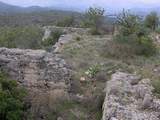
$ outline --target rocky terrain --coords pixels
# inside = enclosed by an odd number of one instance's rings
[[[100,120],[102,117],[102,120],[160,120],[160,100],[152,92],[154,89],[151,83],[151,80],[137,74],[130,74],[129,71],[135,71],[137,68],[116,60],[107,58],[101,53],[105,42],[111,39],[111,35],[99,36],[92,36],[87,34],[87,30],[79,28],[46,27],[43,39],[44,40],[50,36],[51,31],[59,29],[63,30],[64,35],[62,35],[57,43],[52,47],[54,48],[52,52],[47,52],[44,50],[29,50],[0,48],[0,69],[6,72],[13,79],[17,80],[22,85],[26,87],[29,91],[28,101],[32,106],[30,110],[34,115],[34,120],[48,120],[45,116],[47,113],[46,107],[54,107],[54,101],[62,99],[76,101],[76,103],[72,104],[73,108],[69,107],[68,111],[77,117],[65,118],[67,113],[65,110],[64,114],[58,114],[55,120],[83,120]],[[101,105],[101,98],[103,102],[103,108]],[[98,107],[95,109],[90,109],[94,106]],[[100,111],[96,112],[100,105]],[[96,64],[101,67],[92,66]],[[105,91],[105,96],[102,95]],[[101,110],[104,113],[100,114]],[[118,72],[120,71],[126,71],[124,72]],[[64,102],[61,107],[63,106]]]
[[[27,100],[32,107],[31,110],[36,116],[35,120],[36,119],[40,119],[39,117],[43,116],[47,111],[45,111],[44,106],[47,102],[47,104],[52,104],[49,102],[54,102],[55,100],[63,97],[68,96],[68,92],[70,88],[70,71],[69,67],[62,58],[55,54],[49,53],[45,51],[41,50],[28,50],[14,49],[0,48],[0,68],[7,73],[8,73],[11,78],[18,81],[19,83],[27,88],[29,92],[28,100]]]
[[[154,88],[152,86],[149,79],[142,79],[138,76],[133,74],[129,74],[120,72],[116,72],[118,73],[113,74],[110,81],[107,82],[106,89],[106,95],[103,108],[103,119],[101,120],[159,120],[160,118],[160,99],[158,99],[154,96],[152,92]]]
[[[22,84],[25,86],[33,88],[50,88],[54,89],[59,86],[60,89],[62,84],[63,87],[61,88],[67,88],[67,83],[69,83],[69,70],[64,60],[59,57],[55,54],[45,52],[47,51],[39,50],[28,50],[14,49],[0,48],[0,56],[1,54],[0,61],[0,65],[2,70],[7,71],[12,78],[17,80]]]

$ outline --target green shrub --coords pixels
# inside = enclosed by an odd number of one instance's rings
[[[21,120],[23,115],[24,109],[24,104],[23,100],[26,94],[26,91],[22,88],[19,87],[16,81],[8,79],[3,73],[0,73],[0,119],[3,120]]]
[[[100,32],[100,29],[99,31],[101,24],[102,26],[102,24],[104,20],[104,16],[105,10],[102,8],[94,7],[90,7],[85,14],[85,20],[83,21],[83,25],[86,27],[90,27],[91,29],[91,34],[93,35],[97,35],[98,34],[99,36]]]
[[[41,28],[34,26],[28,26],[26,27],[6,27],[0,28],[0,47],[16,48],[29,49],[37,49],[41,48],[41,41],[43,34],[43,32]]]
[[[156,29],[158,26],[159,22],[159,18],[157,13],[155,12],[151,12],[150,14],[146,16],[145,21],[145,26],[153,30],[157,30]]]
[[[156,48],[153,42],[153,41],[149,35],[149,31],[143,24],[139,18],[140,17],[130,14],[129,12],[123,11],[118,17],[118,23],[120,27],[120,31],[118,35],[115,37],[115,41],[122,45],[124,44],[128,44],[128,45],[132,50],[134,54],[139,55],[143,55],[148,56],[154,54],[156,52]]]
[[[70,27],[74,25],[74,20],[75,22],[74,17],[75,16],[69,16],[67,17],[66,17],[62,20],[57,22],[56,25],[56,26],[65,27]]]
[[[80,35],[79,37],[78,35],[76,38],[76,41],[80,41],[81,39]]]
[[[100,71],[101,67],[101,66],[97,64],[95,65],[94,65],[90,67],[89,68],[89,69],[84,73],[90,77],[95,77],[96,74]]]
[[[46,47],[51,47],[52,46],[57,42],[58,42],[59,39],[62,34],[62,31],[58,30],[57,30],[53,32],[52,32],[50,37],[47,39],[43,41],[42,42],[42,47],[43,45],[46,49]]]
[[[125,47],[124,52],[126,48],[127,49],[126,47],[128,47],[128,50],[131,52],[128,54],[143,55],[148,56],[152,55],[156,52],[156,48],[154,44],[153,43],[152,39],[148,36],[143,36],[139,37],[135,34],[133,34],[126,36],[120,35],[116,37],[116,42],[119,42],[114,44],[118,44],[121,45],[121,48]],[[117,48],[118,50],[118,47]]]
[[[159,34],[160,34],[160,27],[159,27],[154,31]]]
[[[152,55],[156,52],[156,49],[153,43],[153,41],[150,37],[146,36],[143,36],[138,39],[138,44],[136,44],[135,49],[135,53],[138,55],[143,55],[147,56]]]
[[[160,96],[160,80],[155,80],[151,82],[153,83],[152,84],[154,88],[154,91],[152,91]]]

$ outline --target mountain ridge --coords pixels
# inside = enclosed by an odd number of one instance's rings
[[[84,12],[86,8],[87,10],[86,6],[85,8],[81,7],[82,8],[72,6],[68,7],[69,6],[64,6],[60,4],[46,7],[37,6],[33,6],[23,7],[17,5],[13,5],[3,2],[0,1],[0,11],[1,15],[3,13],[7,14],[18,13],[25,13],[36,12],[47,11],[58,10],[67,11]],[[139,7],[129,8],[129,10],[139,15],[145,15],[152,11],[156,11],[156,12],[160,13],[160,6],[157,6],[153,8],[154,7],[149,7],[141,6],[143,7]],[[105,8],[107,12],[107,13],[111,14],[118,13],[122,11],[122,9],[117,9],[119,8],[115,9],[110,7],[105,7]]]
[[[50,8],[46,7],[35,6],[23,7],[18,6],[5,3],[0,1],[0,13],[23,13],[26,12],[24,13],[30,12],[41,11],[45,11],[52,10]]]

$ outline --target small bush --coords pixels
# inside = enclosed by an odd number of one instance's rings
[[[74,16],[70,16],[66,17],[62,20],[57,22],[56,25],[56,26],[65,27],[69,27],[74,26],[74,20],[75,22]]]
[[[159,18],[157,13],[155,12],[151,12],[150,14],[146,16],[145,21],[145,25],[148,29],[149,28],[154,31],[154,29],[155,31],[158,26],[159,22]]]
[[[160,96],[160,80],[155,80],[151,82],[153,83],[152,84],[154,88],[154,91],[152,91]]]
[[[101,68],[100,69],[101,66],[97,64],[92,66],[84,73],[87,75],[92,78],[92,77],[96,77],[94,76],[99,72]]]
[[[62,34],[62,31],[57,30],[57,31],[52,32],[50,37],[42,42],[42,45],[45,47],[49,47],[53,46],[56,42],[58,42],[59,39]]]
[[[77,36],[76,39],[76,41],[80,41],[81,39],[81,37]]]
[[[160,34],[160,27],[159,27],[154,31],[159,34]]]
[[[104,21],[104,16],[105,10],[103,8],[95,7],[90,7],[85,14],[85,20],[83,22],[83,26],[88,27],[92,28],[91,29],[91,34],[94,35],[99,35],[100,33],[100,31],[99,30]]]
[[[125,52],[125,48],[127,52],[130,52],[127,54],[138,55],[143,55],[148,56],[152,55],[156,52],[156,48],[151,38],[147,36],[138,37],[137,35],[133,34],[131,35],[125,36],[121,35],[117,36],[117,37],[115,42],[119,42],[114,44],[119,44],[119,48],[118,46],[117,49],[120,53],[121,49],[122,51],[124,50]],[[124,49],[123,48],[124,46]]]
[[[18,87],[18,85],[16,81],[8,79],[4,73],[0,72],[0,119],[3,120],[21,120],[23,116],[24,110],[24,104],[23,100],[26,95],[26,91],[22,88]]]
[[[130,46],[127,44],[121,44],[117,42],[113,41],[108,41],[105,46],[104,50],[102,50],[106,52],[102,54],[106,56],[106,57],[121,58],[125,58],[132,57],[134,55],[134,51],[131,46]]]
[[[118,23],[120,27],[120,30],[119,34],[115,37],[115,41],[119,43],[117,44],[124,44],[131,48],[133,53],[137,55],[143,55],[147,56],[152,55],[156,52],[156,48],[153,42],[153,41],[149,35],[149,31],[141,22],[141,21],[138,16],[133,15],[128,12],[124,11],[123,12],[123,13],[118,16]]]

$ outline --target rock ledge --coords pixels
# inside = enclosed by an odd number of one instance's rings
[[[136,76],[136,75],[119,72],[118,72],[114,74],[113,73],[111,80],[107,82],[106,91],[106,96],[105,101],[103,107],[103,116],[102,120],[160,120],[160,99],[157,99],[152,93],[153,87],[152,87],[149,79],[142,79],[141,81],[140,77]]]

